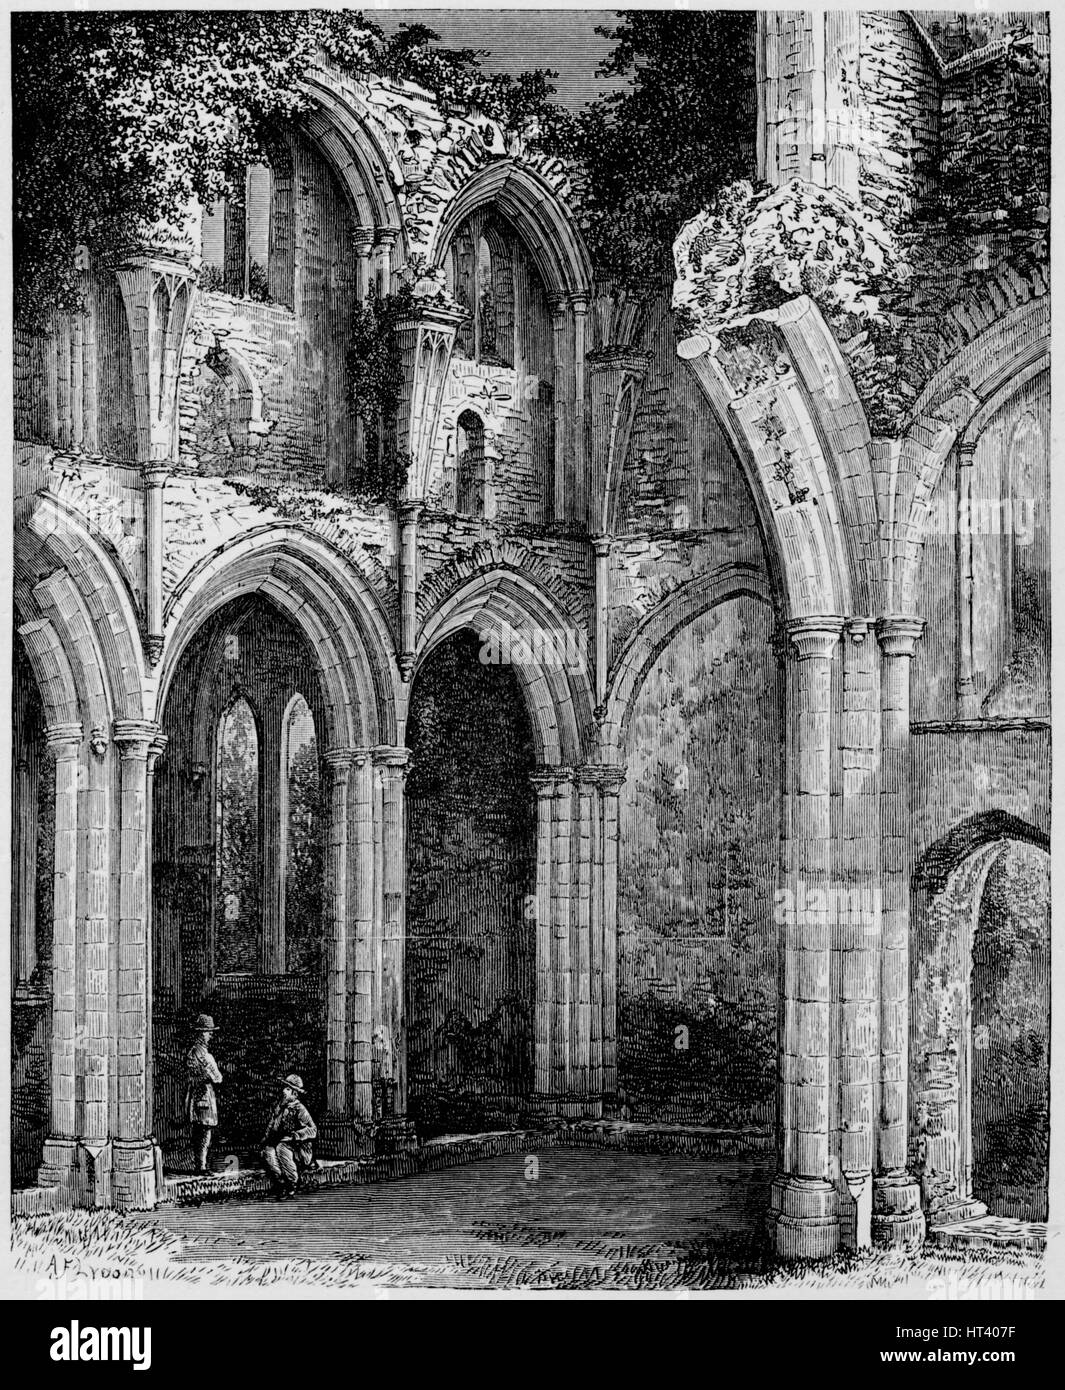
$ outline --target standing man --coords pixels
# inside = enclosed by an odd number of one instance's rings
[[[262,1156],[273,1182],[278,1200],[294,1197],[299,1185],[300,1171],[315,1167],[312,1144],[317,1134],[316,1125],[300,1098],[304,1093],[302,1078],[294,1073],[280,1079],[281,1097],[270,1119],[263,1142]]]
[[[218,1124],[218,1113],[214,1086],[222,1082],[221,1073],[209,1049],[212,1035],[216,1029],[212,1016],[199,1014],[193,1024],[192,1031],[195,1039],[187,1055],[187,1068],[186,1117],[192,1131],[192,1146],[196,1174],[207,1173],[207,1160],[213,1132]]]

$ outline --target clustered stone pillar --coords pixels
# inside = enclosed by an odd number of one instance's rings
[[[77,929],[78,794],[83,732],[80,723],[53,725],[47,731],[47,743],[55,759],[52,994],[51,1107],[49,1134],[44,1145],[39,1181],[42,1185],[59,1187],[63,1203],[73,1203],[77,1138],[77,973],[76,969]]]
[[[349,999],[352,1064],[351,1111],[353,1119],[360,1125],[368,1125],[373,1119],[372,1079],[373,986],[374,980],[374,842],[373,825],[374,795],[372,755],[369,749],[359,749],[355,751],[350,783],[352,813],[349,846],[351,865],[351,898],[348,914],[353,917],[354,947],[348,953],[352,976]]]
[[[39,1172],[40,1184],[59,1188],[64,1202],[83,1207],[151,1208],[159,1196],[162,1157],[152,1139],[150,805],[152,768],[165,742],[153,722],[123,719],[92,730],[87,740],[79,723],[50,727],[46,739],[55,756],[55,824],[54,828],[52,1082],[51,1121]]]
[[[847,1248],[867,1248],[871,1242],[872,1177],[875,1141],[875,1106],[879,1080],[879,976],[880,960],[879,791],[880,720],[876,643],[865,620],[848,622],[843,639],[839,793],[834,799],[838,806],[838,891],[832,895],[834,944],[838,959],[839,1000],[838,1005],[839,1166],[845,1187],[840,1242]]]
[[[534,1111],[598,1117],[616,1092],[616,995],[617,796],[624,774],[614,767],[592,766],[543,770],[532,779],[537,794],[536,993],[534,1013]]]
[[[372,1046],[379,1066],[383,1110],[379,1118],[397,1134],[406,1133],[407,1083],[404,982],[405,952],[405,831],[404,786],[409,757],[407,749],[381,746],[374,750],[376,820],[379,827],[376,842],[379,869],[378,928],[375,950],[374,1035]]]
[[[348,1116],[348,1040],[347,1003],[349,983],[348,954],[348,798],[350,776],[355,754],[351,749],[332,749],[323,758],[328,774],[328,834],[325,885],[326,894],[324,915],[326,1018],[326,1100],[327,1120],[343,1122]]]
[[[111,1177],[113,1205],[123,1209],[143,1209],[155,1206],[158,1160],[151,1136],[150,1051],[150,884],[147,854],[149,839],[148,771],[152,745],[160,732],[155,724],[130,720],[116,722],[113,735],[120,754],[120,807],[118,887],[117,982],[114,1038],[116,1045],[116,1113],[112,1131]]]
[[[772,1185],[770,1227],[777,1253],[786,1258],[831,1256],[838,1248],[840,1236],[838,1193],[833,1179],[830,1146],[832,1046],[832,958],[830,928],[826,910],[832,848],[831,797],[834,676],[842,618],[827,616],[795,619],[788,626],[789,742],[787,752],[786,834],[784,838],[784,888],[792,907],[782,924],[779,973],[781,993],[778,1050],[778,1173]]]
[[[919,1246],[926,1230],[918,1184],[907,1170],[910,875],[909,733],[911,660],[924,625],[920,618],[891,616],[878,621],[877,634],[881,651],[881,838],[882,928],[880,982],[880,1109],[873,1200],[872,1237],[877,1244]]]

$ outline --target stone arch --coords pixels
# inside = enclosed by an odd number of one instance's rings
[[[961,821],[925,851],[915,868],[913,880],[915,890],[933,895],[942,890],[952,872],[978,850],[991,843],[1013,840],[1029,843],[1048,852],[1050,848],[1050,837],[1037,827],[1002,809],[992,809]]]
[[[887,610],[895,612],[916,612],[918,577],[928,514],[943,469],[954,445],[973,445],[997,409],[1021,386],[1049,365],[1049,303],[1047,295],[1024,299],[1030,285],[999,276],[972,303],[953,309],[943,330],[941,362],[915,403],[912,423],[900,443],[894,464],[888,515],[887,566]],[[1000,312],[1004,300],[1010,307]]]
[[[366,747],[396,742],[396,713],[393,693],[399,683],[393,640],[375,594],[361,573],[329,544],[299,528],[269,527],[248,534],[215,550],[194,568],[168,602],[165,618],[166,645],[156,704],[160,710],[183,652],[204,621],[222,606],[241,595],[259,593],[290,618],[315,653],[320,672],[329,747]]]
[[[923,1202],[932,1226],[982,1216],[988,1208],[973,1190],[974,1159],[977,1152],[976,1057],[975,969],[983,899],[991,875],[1020,847],[1034,848],[1049,867],[1049,838],[1032,825],[997,809],[961,822],[926,851],[914,876],[914,954],[912,979],[910,1124],[912,1169],[920,1176]]]
[[[632,707],[648,671],[676,634],[691,621],[730,599],[747,596],[774,607],[774,599],[769,583],[761,572],[749,566],[736,565],[720,568],[693,580],[675,590],[642,620],[612,664],[605,703],[605,714],[600,729],[601,755],[604,762],[618,764]]]
[[[311,100],[312,109],[301,117],[302,124],[328,159],[345,192],[360,226],[396,232],[400,265],[406,261],[406,233],[397,195],[406,183],[401,165],[390,141],[356,91],[352,82],[332,67],[317,66],[309,71],[302,86]]]
[[[679,344],[678,353],[688,364],[732,446],[750,485],[772,580],[787,618],[874,613],[880,609],[879,516],[867,420],[846,364],[817,306],[804,295],[773,310],[707,334],[699,333]]]
[[[117,560],[86,525],[84,518],[50,492],[39,493],[31,512],[16,532],[14,549],[15,599],[23,621],[21,629],[30,662],[48,711],[59,722],[67,722],[78,713],[88,729],[99,729],[107,738],[112,719],[138,720],[144,717],[146,673],[137,612]]]
[[[509,661],[515,667],[532,722],[538,762],[547,765],[575,764],[582,759],[592,715],[591,687],[583,632],[554,596],[529,576],[514,570],[498,568],[467,580],[434,607],[424,619],[419,637],[415,672],[431,651],[461,629],[485,634],[486,661]]]
[[[429,258],[440,267],[456,231],[477,208],[491,204],[511,222],[532,257],[550,295],[590,296],[593,277],[590,257],[575,229],[573,215],[555,191],[536,173],[510,158],[493,163],[475,174],[456,196],[436,231]]]

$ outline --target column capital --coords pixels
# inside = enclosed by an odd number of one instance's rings
[[[397,771],[407,770],[410,765],[410,754],[407,748],[384,745],[373,747],[372,752],[373,763],[376,767],[393,769]]]
[[[785,625],[788,644],[798,660],[831,657],[838,642],[844,626],[844,619],[834,615],[820,615],[789,619]]]
[[[569,303],[575,314],[582,315],[587,314],[590,301],[589,295],[584,293],[574,293],[569,296]]]
[[[419,519],[425,507],[425,502],[423,498],[408,498],[398,501],[397,506],[397,514],[401,525],[415,524]]]
[[[358,750],[351,748],[332,748],[325,751],[322,756],[322,762],[336,775],[347,773],[354,764],[356,760]]]
[[[83,726],[77,722],[49,725],[45,732],[46,744],[50,751],[57,754],[62,750],[78,749],[84,736]]]
[[[973,465],[976,446],[976,441],[965,439],[957,441],[955,445],[958,457],[959,464],[965,467],[970,467]]]
[[[923,632],[925,625],[925,619],[909,616],[891,616],[885,615],[878,620],[876,626],[877,637],[882,651],[885,656],[910,658],[914,655],[917,643]]]
[[[167,736],[158,733],[151,741],[148,748],[148,772],[153,772],[157,764],[164,756],[169,740]]]
[[[173,470],[169,463],[152,460],[144,465],[142,473],[146,486],[150,488],[162,488]]]
[[[123,758],[147,757],[150,747],[160,736],[161,731],[158,724],[152,721],[131,719],[113,721],[112,734],[115,743],[119,746],[120,754]]]
[[[368,256],[372,251],[376,235],[374,227],[365,225],[355,227],[353,237],[356,254],[362,256]]]
[[[854,617],[847,620],[845,626],[846,634],[855,645],[861,645],[866,641],[870,627],[869,621],[865,618]]]
[[[627,776],[627,770],[614,764],[590,764],[581,765],[576,772],[576,781],[597,787],[603,795],[619,794]]]
[[[375,239],[378,246],[392,248],[397,242],[399,233],[397,228],[391,227],[379,227],[375,229]]]
[[[567,296],[563,295],[552,295],[549,300],[549,308],[556,322],[564,317],[570,306],[570,302]]]
[[[613,542],[613,538],[605,535],[591,537],[591,543],[595,556],[600,558],[609,556]]]

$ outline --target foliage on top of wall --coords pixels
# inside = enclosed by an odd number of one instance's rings
[[[205,206],[232,194],[249,162],[269,162],[268,137],[271,126],[291,119],[308,105],[300,85],[305,72],[322,53],[347,72],[420,82],[442,97],[479,102],[486,115],[515,124],[550,108],[550,73],[541,71],[518,78],[484,76],[478,66],[478,51],[433,49],[434,34],[423,25],[405,26],[389,40],[372,21],[353,11],[152,11],[23,12],[12,17],[15,296],[17,317],[25,326],[40,326],[58,311],[77,311],[81,301],[75,251],[85,245],[93,261],[109,262],[149,235],[170,245],[188,239],[187,212],[194,200]]]
[[[557,123],[541,139],[550,150],[576,163],[577,210],[580,226],[599,275],[633,291],[655,289],[668,282],[671,267],[670,248],[682,225],[709,204],[718,188],[753,173],[756,106],[754,62],[755,11],[619,11],[617,24],[596,29],[615,45],[597,71],[603,76],[629,78],[628,87],[599,99],[570,121]]]

